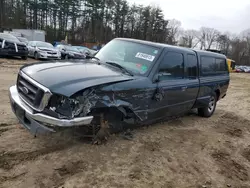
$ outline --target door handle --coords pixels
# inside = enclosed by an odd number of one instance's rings
[[[182,89],[180,90],[185,91],[187,88],[187,86],[184,86],[180,88]]]

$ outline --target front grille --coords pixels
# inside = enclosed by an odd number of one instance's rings
[[[10,42],[5,41],[4,49],[5,48],[11,49],[15,50],[15,44]]]
[[[46,52],[49,54],[57,54],[57,52]]]
[[[40,106],[40,104],[44,95],[44,91],[26,79],[21,75],[19,73],[17,81],[17,87],[19,94],[25,101],[26,102],[33,107],[38,109]]]
[[[49,58],[53,59],[57,59],[59,57],[51,56],[46,56]]]
[[[19,52],[23,52],[27,51],[27,47],[26,46],[17,44],[17,47]]]

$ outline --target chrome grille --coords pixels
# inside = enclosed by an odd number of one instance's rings
[[[27,51],[27,47],[23,45],[17,44],[17,47],[19,52],[23,52]]]
[[[12,49],[15,50],[15,44],[10,42],[5,41],[4,48]]]
[[[49,54],[53,54],[53,55],[58,53],[56,52],[46,52]]]
[[[38,111],[42,111],[48,103],[49,99],[51,95],[50,91],[46,88],[30,78],[25,74],[21,72],[18,74],[17,83],[17,89],[20,96],[29,106]]]

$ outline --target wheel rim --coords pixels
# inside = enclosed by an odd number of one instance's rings
[[[208,110],[210,113],[213,112],[213,111],[215,107],[215,98],[213,96],[210,98],[209,107],[208,105]]]

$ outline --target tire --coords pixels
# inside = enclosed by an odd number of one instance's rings
[[[202,108],[198,108],[198,114],[199,116],[208,118],[212,116],[213,115],[217,105],[217,96],[215,92],[213,92],[210,97],[210,101],[207,107]]]
[[[68,58],[69,60],[68,55],[65,55],[64,59],[67,60]]]
[[[37,61],[39,59],[38,54],[36,51],[34,54],[34,57]]]
[[[21,56],[22,60],[27,60],[27,56],[22,56],[22,58]]]

